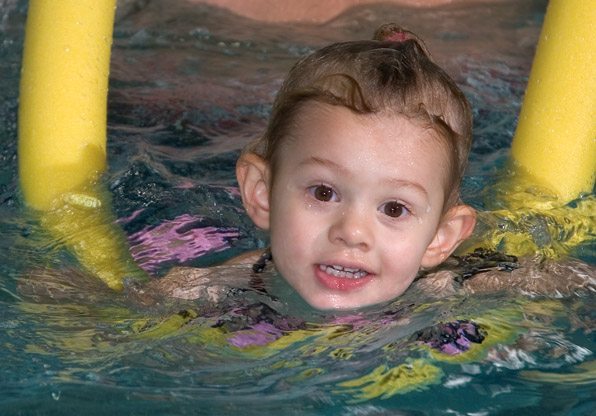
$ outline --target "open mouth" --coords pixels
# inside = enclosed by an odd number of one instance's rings
[[[354,268],[337,265],[319,264],[315,269],[315,275],[320,284],[333,291],[348,292],[359,289],[366,286],[374,279],[375,275],[366,270],[359,268]]]
[[[328,265],[320,264],[319,267],[320,270],[332,276],[340,278],[359,279],[365,277],[370,274],[366,271],[361,269],[344,267],[339,265]]]

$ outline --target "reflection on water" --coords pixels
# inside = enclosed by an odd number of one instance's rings
[[[0,339],[1,347],[0,414],[220,414],[335,414],[358,415],[414,414],[587,414],[594,405],[594,296],[552,300],[505,296],[455,297],[436,301],[411,291],[391,304],[353,313],[327,314],[310,310],[281,280],[266,273],[259,284],[247,284],[233,268],[219,275],[226,286],[224,301],[217,307],[208,302],[177,301],[144,296],[133,287],[118,295],[81,271],[60,241],[50,240],[23,205],[17,189],[16,138],[18,83],[26,1],[3,1],[0,23],[1,114],[0,135]],[[454,76],[474,104],[475,141],[463,199],[483,208],[508,151],[546,1],[511,1],[504,4],[419,10],[382,5],[357,8],[324,25],[278,25],[253,22],[207,6],[191,6],[182,1],[124,3],[116,22],[109,97],[109,171],[105,177],[120,224],[130,239],[132,254],[144,268],[159,276],[174,265],[200,266],[219,262],[247,249],[267,244],[242,212],[234,180],[234,162],[241,148],[264,129],[273,96],[289,66],[300,56],[324,44],[347,39],[368,38],[379,23],[392,19],[420,33],[435,57]],[[441,354],[416,334],[432,334],[437,324],[470,320],[487,334],[485,341],[462,355]],[[586,260],[594,259],[587,249],[579,252]]]

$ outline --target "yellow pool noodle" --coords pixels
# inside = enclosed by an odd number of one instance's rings
[[[33,0],[29,3],[20,89],[19,128],[19,172],[22,192],[28,205],[34,208],[45,210],[61,195],[76,189],[94,179],[106,168],[106,133],[108,76],[115,9],[115,0]]]
[[[512,156],[516,165],[536,183],[550,190],[563,202],[573,200],[582,193],[590,193],[593,189],[596,172],[596,2],[588,0],[550,0],[542,29],[512,147]]]
[[[30,0],[28,8],[20,88],[18,153],[20,184],[26,204],[40,212],[40,222],[53,238],[73,251],[82,265],[112,288],[120,289],[126,276],[144,276],[128,253],[123,233],[115,223],[108,194],[100,189],[96,182],[106,166],[107,114],[107,98],[110,57],[116,2],[111,0]]]

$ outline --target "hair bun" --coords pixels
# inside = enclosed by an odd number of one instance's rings
[[[398,42],[398,43],[407,41],[408,40],[414,40],[420,43],[420,39],[413,33],[405,29],[394,23],[386,23],[379,27],[374,33],[373,40],[384,41]]]

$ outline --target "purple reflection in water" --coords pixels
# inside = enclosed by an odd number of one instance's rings
[[[244,348],[252,346],[264,346],[280,338],[283,334],[283,332],[272,324],[264,322],[259,322],[251,327],[251,329],[244,330],[234,333],[234,335],[227,339],[230,344],[240,348]]]
[[[196,258],[211,252],[221,251],[229,247],[231,241],[237,238],[239,234],[235,228],[219,228],[212,226],[200,227],[203,217],[184,214],[170,220],[166,221],[154,227],[147,227],[140,231],[129,236],[131,254],[140,267],[149,272],[156,270],[162,262],[173,261],[182,263]]]

